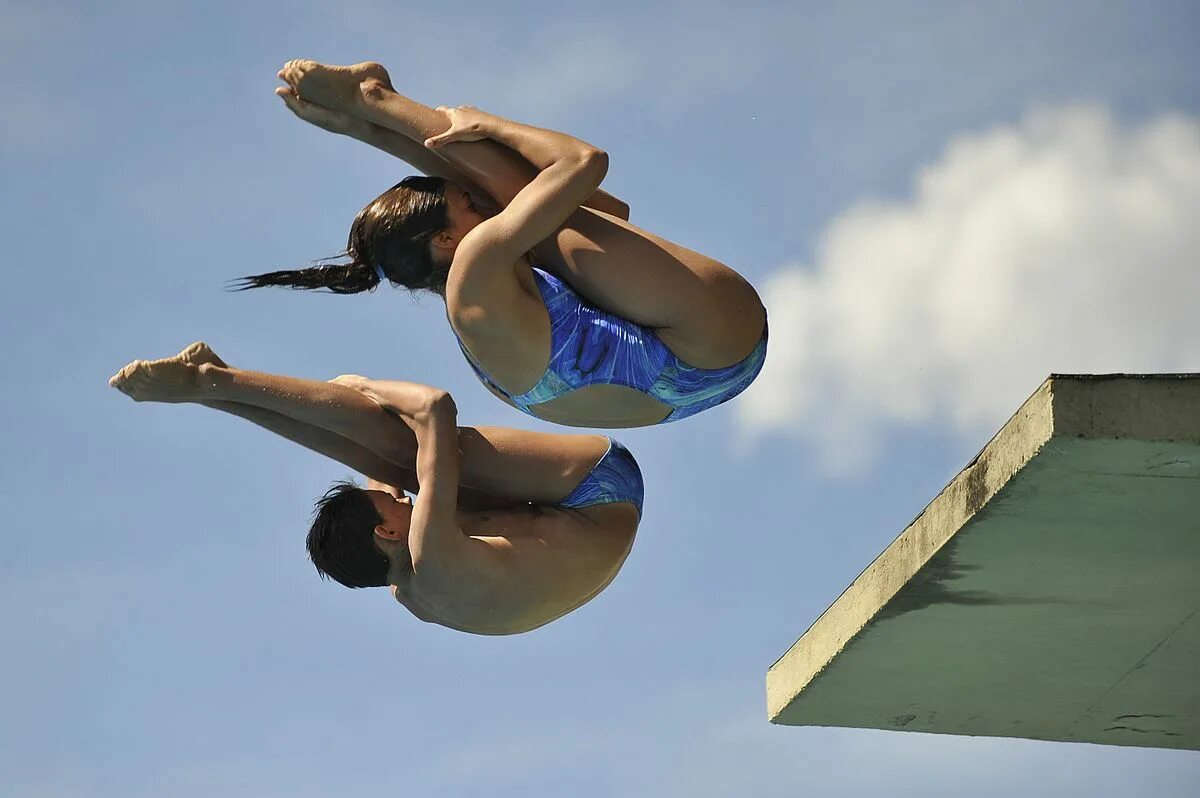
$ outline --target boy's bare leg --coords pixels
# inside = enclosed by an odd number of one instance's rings
[[[398,463],[382,458],[376,453],[342,436],[263,408],[228,401],[212,400],[197,403],[236,416],[344,465],[393,491],[418,492],[419,488],[415,472],[415,463]],[[464,486],[458,494],[462,509],[491,509],[513,506],[514,499],[495,496]],[[228,365],[204,343],[196,342],[174,357],[197,366],[206,363],[228,369]],[[398,434],[411,435],[411,431],[400,422],[396,424]]]
[[[388,491],[398,496],[400,491],[419,494],[419,484],[414,469],[385,460],[369,450],[335,434],[267,410],[234,402],[211,401],[200,404],[243,419],[346,466],[368,478],[368,488]],[[482,510],[507,508],[524,502],[516,499],[496,496],[461,485],[458,492],[459,507],[465,510]]]
[[[200,341],[172,357],[129,363],[109,383],[137,401],[204,403],[214,401],[229,401],[261,408],[341,436],[368,449],[384,459],[397,463],[415,462],[415,440],[406,426],[360,393],[341,385],[250,372],[228,366]],[[219,392],[213,389],[211,376],[220,374],[227,389]]]
[[[310,425],[299,422],[277,413],[253,406],[224,401],[205,401],[198,404],[242,418],[277,435],[336,461],[373,480],[391,486],[396,489],[415,493],[419,489],[414,471],[382,458],[367,449],[340,436]]]
[[[251,372],[229,367],[203,344],[193,344],[175,357],[152,361],[134,361],[109,382],[135,400],[198,403],[235,414],[387,483],[408,489],[415,481],[416,441],[408,427],[397,417],[355,389],[343,385]],[[460,427],[461,483],[476,492],[468,500],[473,504],[490,501],[492,506],[505,497],[540,504],[554,504],[563,499],[602,456],[608,442],[601,436],[551,434],[492,427]]]

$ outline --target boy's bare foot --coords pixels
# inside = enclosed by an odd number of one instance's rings
[[[295,95],[304,101],[335,110],[342,110],[352,107],[360,96],[359,84],[367,80],[378,80],[391,87],[390,77],[383,66],[375,62],[364,62],[348,66],[325,65],[311,60],[293,60],[284,65],[277,75],[290,85]]]
[[[210,365],[225,367],[223,361],[204,343],[198,342],[191,345],[175,356],[156,360],[137,360],[127,365],[110,379],[109,384],[137,401],[178,402],[193,401],[201,395],[198,380],[200,365]]]

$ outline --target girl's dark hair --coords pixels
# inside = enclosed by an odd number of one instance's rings
[[[323,578],[331,578],[343,585],[352,588],[387,586],[390,560],[375,544],[374,530],[383,520],[365,490],[350,482],[338,482],[317,501],[315,517],[307,537],[306,543],[310,558]]]
[[[376,198],[361,210],[352,224],[346,250],[333,260],[348,258],[349,262],[326,263],[299,270],[278,271],[244,277],[234,281],[232,287],[236,290],[275,286],[303,289],[326,289],[334,293],[349,294],[372,290],[381,283],[375,266],[379,266],[390,281],[413,290],[426,289],[439,293],[444,291],[449,265],[436,263],[430,250],[430,242],[435,234],[445,229],[447,222],[444,182],[441,178],[414,176],[405,179]]]

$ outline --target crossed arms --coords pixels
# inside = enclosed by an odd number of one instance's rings
[[[372,381],[359,377],[344,377],[324,383],[203,364],[195,370],[200,403],[236,414],[357,470],[389,487],[421,492],[415,505],[408,542],[415,566],[439,567],[439,563],[457,563],[470,542],[457,525],[456,515],[460,502],[457,410],[448,392],[427,386],[396,381]],[[512,504],[480,492],[464,488],[462,497],[469,506]]]

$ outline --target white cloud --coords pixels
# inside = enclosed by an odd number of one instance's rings
[[[762,286],[771,317],[771,351],[762,376],[738,403],[739,423],[747,433],[787,432],[812,440],[833,472],[849,472],[869,462],[887,426],[941,423],[974,440],[995,429],[1050,372],[1200,371],[1200,119],[1170,114],[1130,129],[1116,124],[1106,110],[1095,105],[1034,108],[1019,124],[952,139],[939,160],[917,174],[912,198],[898,202],[861,201],[833,220],[822,234],[813,265],[785,267]]]

